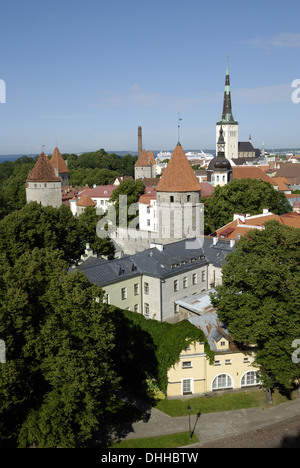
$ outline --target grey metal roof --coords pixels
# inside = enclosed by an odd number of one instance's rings
[[[219,240],[217,245],[213,245],[213,238],[204,236],[203,245],[199,239],[188,239],[170,244],[164,245],[162,250],[156,246],[130,256],[126,256],[112,260],[105,260],[92,258],[87,260],[75,269],[84,272],[90,281],[102,286],[135,276],[144,275],[160,278],[170,277],[205,265],[209,262],[220,268],[226,256],[233,248],[229,248],[229,242]]]

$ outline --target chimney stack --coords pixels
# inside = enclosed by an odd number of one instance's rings
[[[140,155],[142,152],[142,128],[140,125],[138,128],[138,154]]]

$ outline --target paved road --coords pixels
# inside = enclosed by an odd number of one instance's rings
[[[300,447],[300,398],[295,400],[266,409],[260,407],[238,410],[204,414],[197,420],[195,414],[190,417],[191,426],[200,442],[188,447],[218,448],[225,447],[229,448],[254,447],[269,448]],[[147,412],[151,416],[145,421],[141,421],[131,424],[116,425],[104,431],[115,440],[119,440],[151,437],[189,431],[189,421],[188,416],[180,417],[171,417],[154,408],[149,407],[139,400],[126,395],[127,402],[138,406],[143,412]]]
[[[296,416],[272,425],[267,426],[264,428],[253,431],[236,436],[227,438],[204,444],[198,444],[193,446],[196,448],[270,448],[300,448],[300,416]]]

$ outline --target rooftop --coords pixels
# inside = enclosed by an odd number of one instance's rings
[[[201,186],[192,168],[180,143],[178,143],[171,157],[165,170],[162,175],[158,184],[156,188],[157,192],[180,192],[201,191]]]
[[[61,182],[61,178],[55,175],[54,169],[50,161],[44,152],[42,152],[33,168],[29,173],[27,178],[27,182]]]

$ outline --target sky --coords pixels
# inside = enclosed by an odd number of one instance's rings
[[[0,155],[15,154],[39,154],[42,150],[51,155],[56,145],[62,153],[93,151],[103,148],[107,151],[138,151],[137,127],[142,126],[143,146],[147,151],[174,150],[179,138],[184,150],[215,149],[216,122],[221,117],[227,58],[229,62],[233,115],[239,123],[239,141],[247,141],[250,133],[254,147],[262,148],[263,141],[267,149],[300,147],[299,119],[300,115],[300,1],[256,0],[247,3],[234,0],[180,0],[59,0],[46,1],[28,0],[1,0],[0,59]]]

